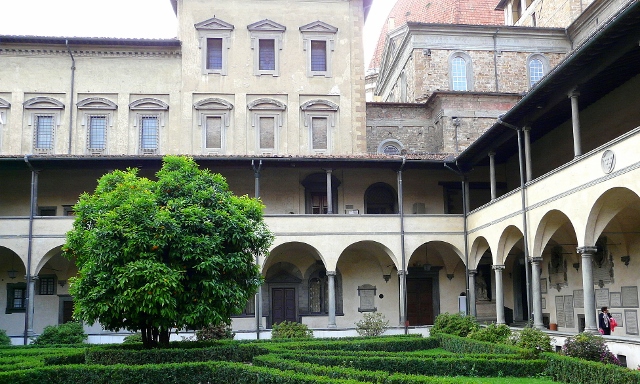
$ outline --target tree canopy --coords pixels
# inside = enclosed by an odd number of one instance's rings
[[[163,159],[163,166],[156,174],[156,180],[139,177],[137,169],[116,170],[101,177],[93,194],[83,193],[74,208],[76,217],[63,250],[66,257],[75,258],[79,275],[71,280],[70,293],[75,298],[74,317],[89,323],[99,322],[106,330],[141,331],[146,347],[168,343],[170,329],[198,329],[211,324],[230,323],[230,316],[240,312],[261,284],[261,276],[254,260],[256,254],[266,253],[273,236],[262,219],[263,206],[259,200],[233,194],[222,176],[199,168],[192,158],[168,156]]]

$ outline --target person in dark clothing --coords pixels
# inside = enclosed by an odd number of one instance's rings
[[[610,320],[611,316],[608,311],[608,307],[601,307],[601,312],[598,316],[600,333],[604,335],[610,335],[611,333]]]

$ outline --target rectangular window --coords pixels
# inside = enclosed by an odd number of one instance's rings
[[[20,312],[24,312],[26,308],[26,284],[22,283],[14,283],[16,284],[9,283],[7,286],[7,304],[6,313]]]
[[[264,70],[275,71],[275,39],[259,39],[259,70]]]
[[[259,141],[260,149],[275,149],[275,117],[259,117]]]
[[[311,40],[311,71],[316,72],[323,72],[327,71],[327,55],[326,46],[327,42],[323,40]]]
[[[140,137],[140,147],[143,152],[153,152],[158,149],[159,129],[159,122],[157,116],[144,116],[141,118]]]
[[[57,214],[57,207],[53,206],[39,206],[37,210],[38,214],[38,216],[56,216]]]
[[[89,116],[88,139],[88,149],[92,151],[103,151],[106,147],[107,118],[106,116]]]
[[[55,293],[55,277],[51,276],[43,276],[38,278],[38,294],[41,295],[54,295]]]
[[[205,145],[205,148],[210,149],[218,149],[222,148],[222,116],[207,116],[206,119]]]
[[[35,149],[40,150],[49,150],[53,149],[54,129],[54,115],[41,115],[36,117],[35,147]]]
[[[223,66],[223,42],[222,38],[208,38],[207,41],[207,69],[214,70],[222,70]]]
[[[327,138],[328,130],[328,122],[326,117],[312,117],[312,149],[317,150],[326,150],[328,146]]]

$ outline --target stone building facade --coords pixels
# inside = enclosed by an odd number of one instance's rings
[[[234,193],[260,197],[265,205],[265,219],[276,238],[268,253],[256,259],[266,283],[231,324],[239,338],[268,337],[271,325],[286,320],[305,323],[319,336],[354,334],[355,323],[367,312],[382,312],[396,331],[425,333],[438,313],[464,311],[498,323],[523,323],[532,318],[536,327],[558,325],[558,340],[582,330],[596,332],[596,304],[608,305],[623,324],[608,346],[635,367],[640,361],[628,348],[638,339],[638,267],[640,263],[640,209],[638,81],[640,5],[632,1],[613,11],[594,1],[566,30],[584,34],[589,21],[611,14],[580,46],[572,46],[560,29],[410,23],[391,33],[395,46],[388,39],[376,90],[387,101],[406,99],[412,103],[370,102],[365,113],[365,84],[361,45],[362,24],[370,1],[324,0],[320,3],[301,0],[215,1],[175,0],[179,26],[178,39],[148,40],[1,36],[0,47],[0,227],[0,326],[19,344],[49,325],[69,321],[74,299],[68,295],[68,279],[78,273],[72,260],[63,259],[60,252],[73,221],[73,205],[81,192],[94,190],[97,178],[110,170],[136,166],[144,176],[153,177],[164,154],[191,154],[201,166],[224,175]],[[118,341],[124,335],[86,323],[91,342]],[[527,87],[527,62],[534,62],[535,85]]]

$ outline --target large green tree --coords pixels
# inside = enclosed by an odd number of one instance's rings
[[[89,323],[99,322],[105,329],[141,331],[145,347],[168,344],[170,330],[183,328],[196,329],[212,324],[229,323],[231,314],[240,312],[261,284],[261,276],[254,260],[256,254],[265,253],[273,238],[263,219],[261,201],[245,196],[239,197],[232,194],[223,176],[199,168],[192,158],[169,156],[163,159],[163,165],[155,180],[139,177],[137,169],[117,170],[102,176],[93,194],[84,193],[74,207],[76,217],[62,252],[68,257],[75,258],[78,269],[78,276],[71,280],[70,291],[75,303],[74,317]]]

